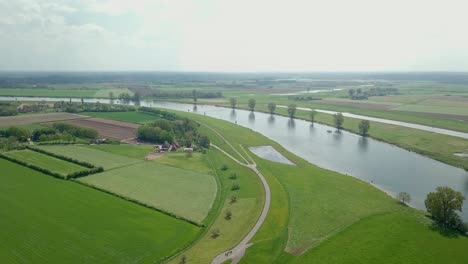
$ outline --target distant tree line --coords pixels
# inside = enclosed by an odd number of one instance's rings
[[[13,116],[18,114],[17,108],[19,104],[15,102],[0,102],[0,116]]]
[[[378,87],[373,87],[368,90],[364,91],[360,88],[354,89],[350,89],[348,90],[349,98],[353,100],[364,100],[371,96],[379,96],[396,95],[400,94],[398,88],[390,87],[384,87],[386,88]]]
[[[124,105],[106,104],[99,103],[69,102],[61,101],[54,103],[54,109],[60,111],[72,113],[85,112],[121,112],[134,111],[137,109],[133,106]]]
[[[223,96],[222,92],[218,91],[203,91],[197,90],[195,96],[192,90],[171,90],[149,89],[132,89],[133,92],[138,93],[143,97],[148,98],[166,99],[185,98],[207,98],[205,99],[214,98],[222,98]]]

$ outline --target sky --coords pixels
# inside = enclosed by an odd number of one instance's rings
[[[468,71],[468,1],[462,0],[118,0],[0,0],[0,71],[224,71],[228,72],[295,71]]]

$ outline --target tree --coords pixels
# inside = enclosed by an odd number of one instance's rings
[[[249,109],[252,111],[254,111],[256,103],[256,100],[254,98],[250,98],[248,102]]]
[[[358,97],[359,96],[362,94],[362,89],[361,88],[357,88],[356,92]]]
[[[225,214],[225,218],[226,220],[230,220],[232,217],[232,212],[229,210],[227,210]]]
[[[410,194],[409,194],[405,192],[401,192],[397,195],[397,199],[402,203],[406,203],[405,204],[410,202],[411,201],[411,197]]]
[[[311,122],[314,122],[315,121],[315,117],[318,113],[317,111],[313,110],[311,110],[309,114]]]
[[[349,89],[348,92],[350,98],[353,98],[355,93],[355,90],[353,89]]]
[[[276,108],[276,104],[274,103],[270,103],[269,102],[268,107],[270,114],[273,114],[274,113]]]
[[[237,174],[235,172],[231,173],[231,175],[229,177],[229,179],[233,179],[231,180],[237,179]]]
[[[233,190],[239,190],[240,188],[240,187],[239,183],[233,183],[232,187],[231,185],[231,190],[235,191]]]
[[[338,113],[334,115],[334,122],[335,126],[337,129],[341,129],[344,122],[344,117],[342,113]]]
[[[200,146],[204,148],[209,148],[210,146],[210,140],[207,136],[203,135],[204,136],[200,136],[199,143]]]
[[[109,93],[110,104],[113,104],[114,102],[114,94],[111,90]]]
[[[438,224],[444,228],[458,228],[462,225],[461,220],[459,216],[455,211],[462,211],[463,201],[465,198],[461,193],[452,189],[448,187],[437,187],[435,192],[430,192],[427,196],[425,202],[426,210],[430,213],[432,217]]]
[[[220,234],[220,232],[218,228],[215,228],[211,230],[211,236],[213,239],[217,238]]]
[[[235,98],[230,98],[230,104],[233,109],[235,108],[237,103],[237,99]]]
[[[229,167],[225,164],[223,164],[221,168],[222,171],[226,171],[228,168]]]
[[[136,91],[134,94],[134,95],[133,99],[135,103],[139,103],[141,99],[141,97],[140,92]]]
[[[81,99],[81,105],[84,105],[84,100],[82,96]]]
[[[192,95],[194,103],[195,104],[197,104],[197,100],[198,94],[196,90],[194,88],[192,91]]]
[[[370,122],[367,120],[362,120],[359,124],[358,129],[359,127],[359,131],[362,136],[366,136],[367,135],[370,128]]]
[[[186,255],[182,255],[179,263],[182,264],[186,264],[187,262],[187,260]]]
[[[294,118],[296,112],[296,108],[297,108],[295,104],[290,104],[288,107],[287,112],[288,110],[288,116],[289,114],[290,118]]]
[[[231,205],[232,204],[237,202],[237,196],[231,196],[230,201]]]

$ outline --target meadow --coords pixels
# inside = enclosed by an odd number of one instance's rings
[[[200,229],[196,226],[152,210],[70,181],[59,180],[4,160],[0,159],[1,174],[0,199],[2,206],[0,213],[0,225],[7,228],[0,228],[0,259],[4,263],[155,263],[173,254],[195,239]]]
[[[79,181],[84,183],[116,194],[120,196],[129,198],[184,218],[201,224],[207,215],[213,204],[217,190],[216,181],[212,175],[203,174],[196,172],[163,165],[151,161],[147,161],[142,163],[111,170],[109,171],[80,178]]]
[[[84,147],[96,150],[101,151],[107,152],[112,154],[124,156],[136,159],[143,159],[155,148],[150,145],[141,145],[119,144],[102,144],[100,145],[85,145]]]
[[[0,96],[20,96],[43,97],[54,97],[77,98],[109,98],[109,94],[111,91],[116,99],[121,93],[125,93],[134,94],[127,89],[101,89],[97,88],[93,89],[71,88],[64,85],[62,86],[53,87],[47,88],[0,88]]]
[[[19,160],[24,161],[32,165],[42,168],[47,169],[53,172],[58,173],[65,176],[71,173],[77,172],[79,171],[88,170],[88,168],[69,162],[60,159],[44,154],[33,151],[28,149],[22,150],[15,150],[3,153],[8,156]]]
[[[107,151],[103,151],[83,146],[75,145],[70,145],[66,146],[60,145],[46,145],[37,147],[50,152],[83,161],[90,163],[96,166],[102,166],[106,170],[112,169],[138,163],[143,161],[138,159],[127,157],[120,155],[114,154]]]

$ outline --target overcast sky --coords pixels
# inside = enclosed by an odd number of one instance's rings
[[[197,71],[468,71],[468,0],[462,0],[118,0],[0,0],[0,70],[60,70],[67,71],[80,70],[89,71],[112,70]]]

